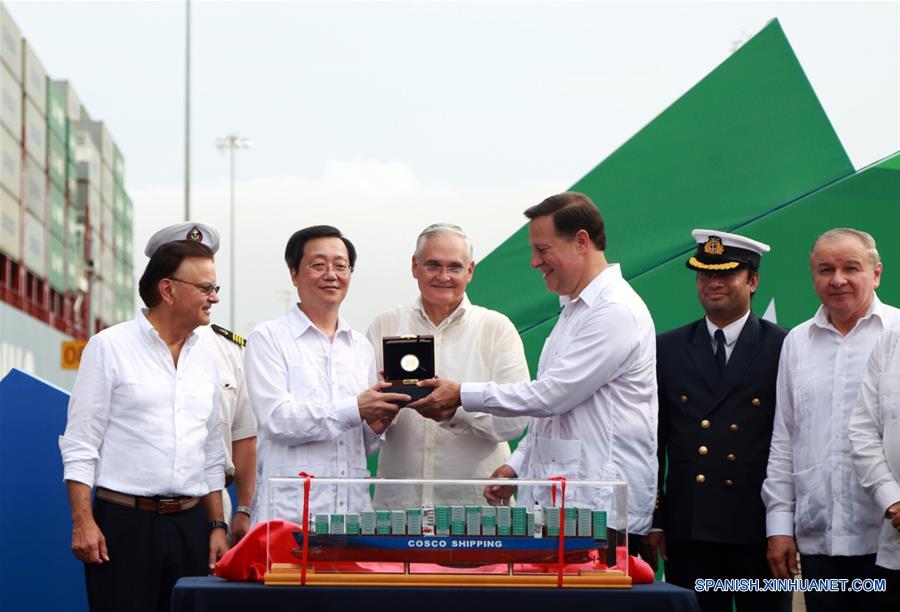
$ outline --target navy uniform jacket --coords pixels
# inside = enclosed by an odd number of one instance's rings
[[[775,409],[776,381],[779,357],[786,330],[774,324],[758,319],[751,312],[734,346],[723,377],[719,383],[711,339],[704,319],[657,336],[657,369],[659,396],[659,442],[660,472],[659,483],[663,483],[664,458],[668,456],[668,472],[664,494],[659,495],[653,526],[664,529],[667,539],[749,544],[765,541],[765,511],[760,492],[765,476]]]

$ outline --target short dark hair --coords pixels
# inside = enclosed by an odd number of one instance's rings
[[[284,259],[289,269],[296,270],[303,255],[306,243],[315,239],[329,237],[334,237],[342,240],[348,252],[350,266],[354,268],[357,256],[356,249],[350,240],[344,236],[340,230],[332,226],[326,225],[317,225],[298,230],[289,238],[285,250]]]
[[[199,242],[188,240],[181,240],[167,243],[160,247],[151,257],[139,281],[139,294],[146,307],[152,308],[158,305],[162,300],[158,285],[162,279],[170,277],[178,268],[184,259],[191,258],[214,259],[213,251],[207,246]]]
[[[575,192],[564,192],[547,198],[540,203],[525,210],[524,215],[530,220],[552,214],[555,230],[559,235],[572,240],[579,230],[585,230],[593,243],[599,250],[606,251],[606,238],[604,222],[597,207],[589,197],[581,193]]]

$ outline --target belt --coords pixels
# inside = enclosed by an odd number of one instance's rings
[[[201,499],[197,497],[156,497],[152,498],[128,495],[97,486],[96,493],[96,498],[108,502],[127,507],[150,511],[160,514],[170,514],[185,511],[195,507]]]

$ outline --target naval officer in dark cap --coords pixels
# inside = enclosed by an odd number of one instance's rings
[[[224,518],[229,523],[231,544],[235,546],[250,528],[250,506],[255,488],[256,448],[256,420],[251,408],[243,369],[243,350],[247,340],[237,334],[216,324],[198,326],[194,331],[203,347],[215,355],[218,367],[219,383],[219,408],[225,455],[225,486],[235,485],[237,504],[232,517],[232,504],[228,491],[222,492]],[[158,231],[149,239],[145,249],[145,255],[150,258],[164,244],[185,240],[205,244],[215,255],[220,245],[220,236],[213,226],[188,221],[170,225]]]
[[[698,248],[685,265],[696,272],[697,295],[706,315],[698,321],[657,336],[657,370],[659,401],[659,495],[651,533],[644,537],[645,555],[655,567],[658,553],[663,556],[667,581],[693,590],[697,578],[770,578],[766,554],[765,511],[760,492],[765,475],[774,416],[776,379],[780,350],[787,331],[775,324],[757,318],[750,310],[751,299],[758,286],[760,257],[771,249],[767,245],[736,234],[706,230],[691,232]],[[790,610],[790,593],[696,592],[703,612],[732,611],[732,597],[738,610]],[[669,471],[663,484],[667,457]]]

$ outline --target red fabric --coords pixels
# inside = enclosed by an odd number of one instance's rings
[[[266,555],[267,525],[270,540],[269,551],[272,562],[293,563],[297,561],[290,551],[297,545],[291,532],[300,530],[300,526],[289,521],[276,520],[255,525],[236,546],[229,550],[216,564],[215,575],[229,580],[263,582],[267,568]]]

